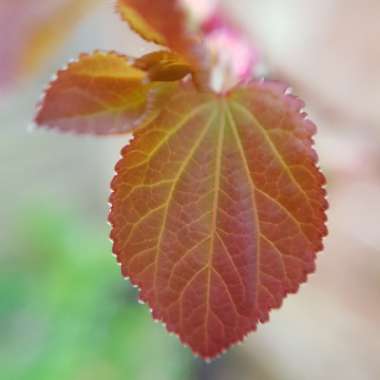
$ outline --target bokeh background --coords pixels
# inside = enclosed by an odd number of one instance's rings
[[[36,104],[45,85],[54,72],[79,52],[99,49],[113,49],[136,56],[152,49],[152,45],[144,43],[114,14],[112,0],[0,0],[0,243],[0,378],[6,380],[96,380],[214,380],[375,380],[380,379],[380,30],[380,1],[373,0],[225,0],[223,4],[260,50],[262,74],[291,83],[294,93],[306,100],[308,113],[320,128],[316,140],[321,166],[328,177],[330,233],[317,263],[317,271],[295,296],[289,296],[281,309],[271,313],[271,322],[263,325],[244,342],[209,365],[196,358],[160,325],[152,321],[147,307],[137,303],[137,292],[121,277],[111,250],[107,222],[109,185],[120,150],[128,141],[128,137],[110,138],[78,137],[30,130]],[[29,30],[38,27],[41,35],[52,38],[41,61],[30,61],[19,52],[30,47]],[[9,4],[23,3],[23,11],[11,12]],[[20,64],[20,70],[11,72],[16,63]]]

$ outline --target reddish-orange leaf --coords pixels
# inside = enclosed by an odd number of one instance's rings
[[[117,0],[117,9],[121,16],[123,20],[127,22],[134,31],[147,41],[156,43],[160,45],[166,45],[167,43],[165,37],[161,34],[159,30],[155,30],[148,22],[143,15],[141,11],[132,1],[125,0]]]
[[[50,57],[67,37],[77,22],[100,2],[97,0],[58,0],[54,1],[38,0],[0,0],[0,25],[1,29],[0,40],[0,85],[9,83],[36,71],[41,68],[41,64]]]
[[[189,34],[189,30],[188,18],[179,0],[117,0],[117,8],[122,17],[140,36],[149,41],[155,42],[161,45],[167,46],[185,57],[193,64],[197,62],[199,57],[198,52],[199,48],[196,35]]]
[[[266,322],[270,309],[279,307],[288,293],[297,291],[299,286],[314,269],[315,254],[322,249],[322,239],[326,232],[324,177],[316,167],[317,157],[312,147],[312,137],[316,129],[301,110],[303,103],[296,98],[285,94],[286,87],[272,82],[254,82],[225,96],[208,93],[201,94],[189,88],[178,90],[171,99],[170,103],[148,127],[138,131],[133,142],[123,150],[112,185],[110,221],[112,225],[113,250],[121,264],[123,274],[139,287],[141,299],[150,305],[154,317],[160,320],[196,353],[205,358],[214,357],[255,329],[258,322]]]
[[[145,72],[133,66],[129,61],[127,57],[113,53],[96,52],[90,55],[82,54],[79,60],[71,64],[64,70],[58,72],[57,78],[53,81],[47,91],[36,119],[37,125],[45,127],[80,133],[111,134],[128,133],[134,128],[142,125],[155,116],[168,95],[174,88],[176,84],[154,83],[148,83]]]
[[[184,60],[182,56],[170,51],[158,51],[149,53],[139,58],[134,62],[134,66],[140,69],[148,72],[149,80],[156,81],[175,81],[184,78],[186,75],[191,73],[191,68],[188,63]]]

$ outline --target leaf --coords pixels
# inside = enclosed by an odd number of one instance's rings
[[[138,33],[143,38],[149,41],[168,47],[187,58],[191,64],[196,64],[198,60],[200,47],[197,36],[188,32],[189,27],[186,13],[179,0],[118,0],[117,5],[117,9],[124,21],[128,22],[132,29]]]
[[[34,73],[41,69],[41,64],[48,60],[62,44],[80,19],[98,4],[100,0],[59,0],[51,2],[31,0],[1,0],[0,5],[0,23],[2,32],[0,36],[0,54],[1,58],[0,65],[0,87],[9,84],[16,80]]]
[[[327,204],[323,187],[325,180],[316,165],[317,157],[312,147],[315,127],[300,111],[304,104],[296,98],[285,94],[286,87],[272,82],[254,82],[244,87],[233,91],[225,97],[210,93],[198,93],[192,89],[179,89],[157,119],[144,129],[137,131],[135,138],[122,152],[122,158],[117,165],[112,187],[110,220],[112,227],[113,250],[121,264],[122,273],[141,289],[140,298],[152,308],[153,317],[164,322],[168,330],[174,332],[196,353],[205,358],[214,357],[245,337],[258,323],[267,321],[269,311],[280,306],[287,293],[296,292],[299,286],[314,269],[315,253],[322,249],[322,238],[327,232],[325,226]]]
[[[178,54],[168,51],[158,51],[149,53],[137,59],[134,63],[134,67],[135,67],[147,72],[151,81],[174,81],[179,80],[191,73],[191,68],[187,62]]]
[[[171,91],[175,88],[176,84],[152,83],[147,83],[145,72],[132,66],[127,57],[113,53],[104,53],[98,51],[90,55],[82,54],[78,61],[72,63],[64,70],[58,72],[57,79],[52,82],[45,95],[36,119],[36,124],[40,126],[79,133],[110,134],[128,133],[134,128],[142,125],[155,116],[159,108]]]
[[[156,43],[160,45],[166,45],[167,43],[164,36],[159,32],[153,29],[140,13],[138,11],[139,8],[135,9],[130,5],[132,2],[120,0],[117,3],[117,9],[121,16],[123,20],[127,22],[134,31],[147,41]]]

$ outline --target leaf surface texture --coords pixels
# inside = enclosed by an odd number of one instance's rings
[[[265,322],[271,309],[279,307],[287,294],[296,291],[309,273],[314,271],[315,254],[322,249],[322,238],[327,232],[325,226],[327,203],[325,199],[324,178],[317,168],[317,157],[312,147],[315,127],[301,112],[303,104],[298,98],[284,94],[286,88],[274,82],[254,82],[225,96],[208,93],[199,93],[191,88],[178,89],[160,115],[146,127],[137,132],[133,141],[123,150],[112,185],[110,221],[112,225],[113,250],[121,264],[123,274],[139,287],[141,299],[150,305],[154,317],[164,322],[169,330],[174,332],[196,353],[205,358],[214,357],[255,329],[258,322]]]

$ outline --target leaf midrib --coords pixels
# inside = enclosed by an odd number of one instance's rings
[[[210,228],[210,250],[208,256],[207,271],[208,269],[207,284],[206,306],[205,327],[205,337],[206,341],[207,351],[209,351],[208,342],[208,329],[210,308],[211,273],[212,275],[213,265],[212,265],[215,248],[216,227],[217,223],[218,210],[220,187],[221,168],[222,166],[222,157],[224,141],[225,127],[226,121],[224,116],[225,112],[223,102],[221,105],[222,109],[220,118],[222,119],[221,124],[218,129],[219,129],[217,141],[215,176],[214,183],[214,196],[212,208],[212,218]]]
[[[158,264],[161,250],[162,240],[165,231],[169,213],[169,210],[174,192],[179,180],[182,176],[187,166],[190,162],[202,142],[213,122],[217,113],[217,109],[215,109],[200,135],[194,144],[187,157],[184,161],[180,167],[176,176],[173,180],[173,184],[169,191],[167,198],[168,200],[165,207],[164,212],[163,220],[161,226],[157,243],[157,252],[155,258],[154,264],[153,285],[153,290],[156,295],[157,284]],[[191,117],[187,118],[185,122],[177,129],[169,135],[171,136],[177,132],[197,114],[197,112],[193,112]],[[199,108],[203,111],[204,107],[198,107],[198,113],[200,113]],[[168,141],[169,136],[164,140]],[[202,106],[206,106],[209,104],[205,104]]]

